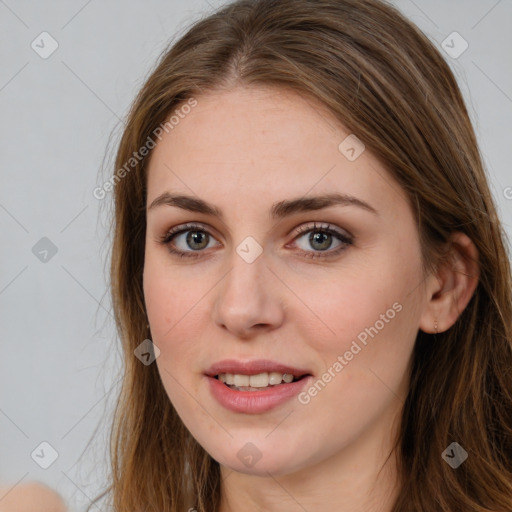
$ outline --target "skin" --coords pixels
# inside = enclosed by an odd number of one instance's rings
[[[391,450],[408,384],[412,350],[419,328],[428,332],[448,330],[467,303],[476,285],[477,271],[462,256],[476,257],[474,246],[464,235],[454,234],[454,258],[451,266],[441,266],[437,275],[424,275],[417,228],[406,194],[368,149],[351,162],[337,148],[350,133],[317,103],[280,88],[240,88],[198,96],[198,105],[158,143],[152,154],[148,172],[147,206],[163,192],[191,195],[212,203],[223,211],[224,219],[167,205],[148,209],[144,275],[144,293],[153,341],[161,351],[156,361],[165,390],[185,425],[209,454],[222,465],[222,511],[321,511],[328,510],[389,512],[398,484],[394,458],[383,464]],[[227,411],[212,396],[203,373],[214,362],[230,358],[242,360],[269,359],[308,370],[317,381],[347,351],[360,333],[376,323],[396,303],[402,308],[306,405],[295,398],[263,414],[244,414]],[[283,219],[270,219],[269,211],[274,202],[333,192],[351,195],[369,204],[377,214],[352,204],[296,213]],[[186,245],[186,233],[177,236],[170,245],[184,251],[200,253],[198,258],[179,258],[159,241],[171,228],[192,222],[211,235],[203,245]],[[352,236],[352,244],[344,244],[335,237],[325,252],[307,240],[311,231],[296,233],[299,226],[312,230],[314,222]],[[249,264],[235,250],[250,235],[264,249],[261,255]],[[248,441],[255,444],[262,458],[249,468],[236,455]],[[344,250],[332,257],[324,256],[342,246]],[[313,253],[324,257],[308,258]]]
[[[0,486],[0,512],[66,512],[67,508],[61,497],[51,489],[42,484],[35,482],[25,484],[21,484],[14,486]]]

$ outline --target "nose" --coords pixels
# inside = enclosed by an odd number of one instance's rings
[[[228,331],[239,338],[249,339],[260,333],[273,330],[282,325],[284,318],[284,309],[281,294],[280,282],[267,267],[267,263],[263,253],[252,263],[247,262],[234,251],[231,268],[215,289],[217,293],[212,311],[213,320],[214,324]]]

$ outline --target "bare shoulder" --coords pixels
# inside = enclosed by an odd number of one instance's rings
[[[0,512],[67,512],[67,508],[65,503],[61,497],[53,490],[45,485],[37,482],[31,482],[24,484],[20,484],[14,487],[7,485],[0,485]]]

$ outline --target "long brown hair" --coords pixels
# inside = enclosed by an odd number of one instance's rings
[[[512,286],[509,256],[485,174],[475,135],[460,91],[449,66],[427,37],[393,7],[379,0],[237,0],[194,24],[161,58],[131,107],[118,150],[112,184],[115,206],[111,268],[111,285],[115,317],[124,353],[124,376],[111,434],[111,482],[107,491],[114,512],[180,512],[193,507],[199,512],[216,511],[220,500],[220,467],[191,436],[179,418],[163,388],[156,365],[143,366],[134,356],[134,350],[148,335],[142,280],[144,261],[147,156],[130,162],[132,155],[155,139],[159,125],[171,129],[168,118],[181,106],[213,90],[244,86],[273,85],[292,90],[319,101],[372,151],[408,194],[417,220],[425,268],[432,270],[452,232],[463,231],[474,243],[479,253],[480,279],[472,299],[451,329],[436,336],[419,331],[415,345],[410,390],[404,406],[396,448],[401,490],[391,512],[452,511],[479,512],[512,511]],[[454,441],[468,451],[468,459],[454,471],[440,455]]]

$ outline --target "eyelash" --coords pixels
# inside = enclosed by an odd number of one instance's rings
[[[306,251],[299,249],[300,252],[303,253],[305,258],[312,259],[321,258],[325,259],[337,256],[349,246],[353,244],[353,238],[349,235],[341,232],[334,228],[329,224],[317,225],[315,221],[312,226],[300,226],[297,230],[293,241],[299,238],[306,233],[315,232],[319,232],[326,234],[334,235],[343,244],[334,250],[328,251]],[[171,242],[179,235],[191,231],[202,232],[212,236],[202,225],[192,223],[179,226],[171,229],[159,239],[159,243],[166,246],[170,253],[181,258],[197,258],[202,256],[203,250],[195,251],[183,251],[177,250],[172,247]]]

